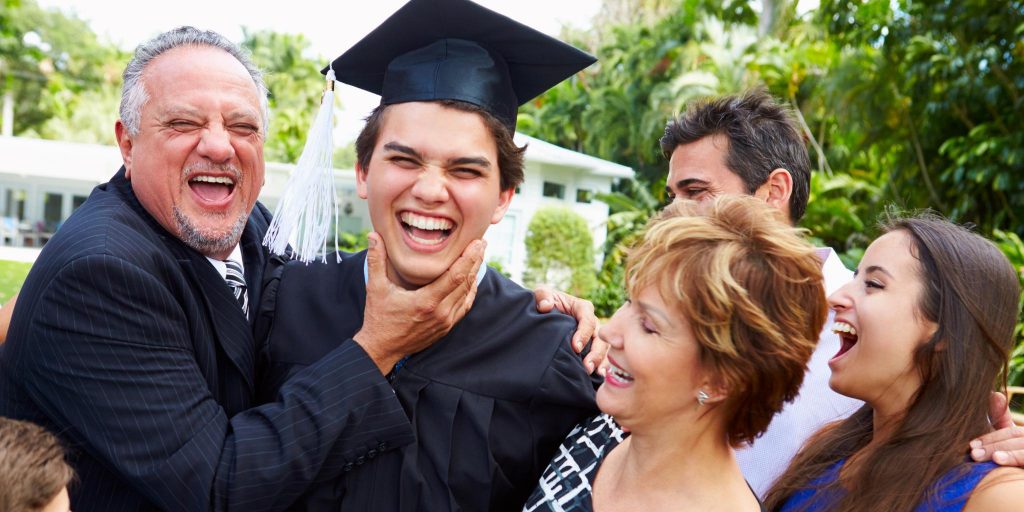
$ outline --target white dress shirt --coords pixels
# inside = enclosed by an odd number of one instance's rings
[[[244,264],[240,248],[240,245],[236,245],[227,259],[232,260],[238,263],[244,277]],[[222,278],[226,280],[227,272],[227,267],[224,261],[211,258],[207,256],[208,261],[216,268]]]

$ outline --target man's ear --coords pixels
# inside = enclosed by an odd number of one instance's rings
[[[503,218],[509,207],[515,192],[515,188],[513,187],[509,189],[499,192],[499,203],[495,209],[491,219],[491,224],[497,224]]]
[[[793,180],[789,171],[783,168],[777,168],[770,172],[768,179],[760,188],[767,193],[766,202],[772,206],[784,212],[788,219],[789,211],[789,203],[793,190]]]
[[[366,181],[367,175],[366,170],[358,163],[356,163],[355,168],[355,173],[357,185],[357,193],[359,197],[365,200],[367,199],[367,185]]]
[[[131,179],[132,163],[132,154],[133,142],[129,134],[127,129],[119,119],[115,123],[115,135],[126,171],[126,178]]]

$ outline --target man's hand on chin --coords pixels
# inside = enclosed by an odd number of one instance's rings
[[[387,252],[378,233],[369,233],[368,238],[367,265],[368,269],[367,294],[362,328],[352,337],[376,363],[382,374],[388,374],[402,357],[424,350],[449,332],[452,327],[463,318],[473,304],[477,290],[477,273],[483,261],[485,242],[481,240],[472,241],[448,270],[431,283],[416,290],[406,290],[392,283],[386,276]]]

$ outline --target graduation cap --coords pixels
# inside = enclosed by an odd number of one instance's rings
[[[566,43],[467,0],[411,0],[374,30],[324,69],[324,74],[333,68],[338,80],[381,96],[383,105],[413,101],[458,100],[478,105],[496,116],[514,131],[517,108],[573,74],[595,62],[594,57]]]
[[[419,101],[458,100],[479,106],[499,119],[513,133],[518,107],[596,61],[594,57],[570,45],[468,0],[411,0],[323,70],[329,82],[334,79],[382,96],[381,105]],[[333,198],[333,184],[324,185],[331,178],[330,161],[332,148],[311,151],[310,143],[330,144],[330,117],[322,111],[333,99],[332,91],[328,91],[297,167],[279,204],[265,242],[274,253],[282,254],[292,231],[301,225],[294,251],[299,258],[308,261],[312,250],[322,251],[328,227],[309,210],[323,211],[320,200],[310,200],[310,194],[325,198],[327,193]],[[315,165],[304,162],[307,152],[320,154]],[[298,177],[303,172],[317,172],[317,180]],[[312,231],[324,233],[310,237]]]

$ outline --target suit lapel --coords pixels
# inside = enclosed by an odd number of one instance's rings
[[[184,274],[189,276],[204,299],[210,322],[213,327],[213,335],[227,357],[237,369],[250,392],[254,392],[255,356],[255,345],[250,325],[229,287],[214,267],[200,254],[180,244],[171,244],[180,246],[175,248],[176,257]]]
[[[243,314],[232,292],[218,272],[203,255],[188,247],[176,237],[167,232],[138,202],[122,167],[110,182],[124,198],[127,204],[139,213],[160,236],[170,253],[178,262],[183,273],[188,276],[203,298],[215,338],[224,353],[237,369],[248,388],[251,397],[254,392],[256,347],[250,322]],[[241,244],[251,311],[258,307],[260,282],[265,261],[261,245],[261,235],[269,224],[269,213],[258,203],[249,218],[242,236]]]

